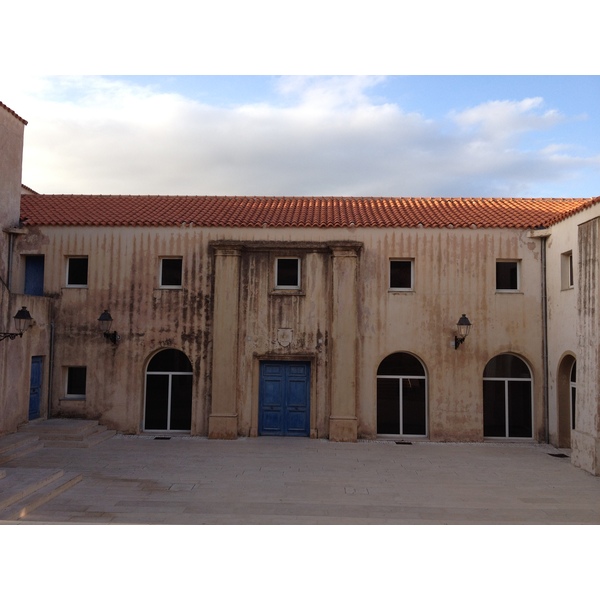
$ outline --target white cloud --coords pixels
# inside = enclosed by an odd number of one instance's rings
[[[525,132],[540,130],[552,127],[561,121],[563,117],[555,110],[548,110],[540,114],[536,109],[543,107],[543,98],[537,97],[516,101],[491,101],[460,112],[451,113],[451,116],[457,124],[467,130],[475,132],[486,139],[495,140],[502,140],[517,136]]]
[[[42,193],[65,193],[281,195],[527,195],[533,185],[568,178],[575,170],[588,168],[591,159],[579,158],[567,148],[532,150],[519,148],[523,135],[550,129],[564,119],[558,112],[545,109],[542,98],[490,102],[451,114],[444,120],[434,121],[418,113],[407,113],[398,104],[374,101],[369,94],[382,80],[374,77],[307,78],[285,77],[277,82],[278,101],[248,104],[225,108],[195,101],[174,93],[163,93],[154,88],[100,77],[23,79],[1,91],[0,98],[30,123],[25,132],[24,183]]]

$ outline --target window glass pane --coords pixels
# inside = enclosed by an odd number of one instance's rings
[[[280,258],[277,261],[276,286],[281,287],[299,287],[299,260],[295,258],[286,259]]]
[[[402,375],[406,376],[410,375],[415,376],[425,376],[424,368],[418,359],[410,354],[406,353],[396,353],[387,357],[381,362],[376,375]]]
[[[377,434],[400,434],[400,400],[399,379],[377,379]]]
[[[182,286],[182,258],[174,258],[172,259],[162,259],[161,264],[161,286]]]
[[[484,423],[484,437],[506,437],[505,390],[505,381],[483,381],[483,401]]]
[[[68,258],[68,274],[67,285],[87,285],[88,281],[88,257],[84,257],[80,258]]]
[[[86,392],[86,367],[69,367],[67,374],[67,395],[78,395],[85,396]]]
[[[192,366],[188,358],[183,352],[173,349],[167,349],[161,351],[152,358],[146,371],[151,372],[192,372]]]
[[[509,437],[524,437],[528,438],[532,437],[532,414],[531,391],[531,383],[528,381],[508,381],[508,405],[509,429],[508,433]]]
[[[574,362],[572,367],[571,372],[570,381],[572,382],[576,382],[576,362]]]
[[[412,289],[412,261],[406,260],[407,261],[393,260],[390,263],[390,288],[407,289]]]
[[[402,399],[403,429],[402,433],[408,435],[426,435],[426,413],[425,390],[425,379],[402,379]]]
[[[569,286],[572,287],[574,286],[574,278],[573,261],[573,257],[571,253],[569,256]]]
[[[148,374],[146,380],[146,397],[145,418],[144,429],[152,429],[163,430],[167,429],[169,376],[167,375],[154,375]]]
[[[518,262],[496,262],[496,290],[518,290]]]
[[[516,378],[531,379],[531,374],[525,362],[513,355],[509,354],[502,354],[491,359],[486,366],[483,375],[484,377],[503,378]]]
[[[171,413],[170,430],[180,430],[189,431],[191,427],[192,393],[192,375],[173,375],[171,386]]]

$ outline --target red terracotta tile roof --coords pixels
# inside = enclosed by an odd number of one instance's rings
[[[19,120],[25,125],[27,125],[28,124],[26,120],[25,120],[21,117],[15,112],[3,103],[0,100],[0,108],[4,109],[15,117]]]
[[[211,227],[354,227],[503,228],[545,228],[599,202],[600,198],[424,198],[340,197],[259,197],[56,195],[38,194],[21,196],[21,219],[24,225],[79,226],[188,226]]]

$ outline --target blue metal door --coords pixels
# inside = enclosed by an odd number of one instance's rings
[[[31,362],[30,389],[29,414],[29,420],[40,418],[41,391],[42,385],[42,356],[33,356]]]
[[[262,362],[260,370],[259,413],[259,435],[296,436],[309,436],[310,430],[310,363],[278,361],[280,362]]]

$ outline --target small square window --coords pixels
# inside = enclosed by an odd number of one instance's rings
[[[160,265],[160,286],[170,288],[180,288],[182,285],[182,258],[162,258]]]
[[[86,393],[86,367],[68,367],[67,370],[66,395],[70,397],[85,397]]]
[[[519,261],[499,260],[496,263],[496,290],[501,291],[519,290]]]
[[[563,290],[572,289],[574,286],[574,279],[573,256],[572,251],[561,254],[561,289]]]
[[[414,261],[411,259],[390,259],[390,269],[389,286],[391,290],[413,290],[413,267]]]
[[[67,286],[72,287],[86,287],[88,284],[88,257],[69,257],[67,260]]]
[[[300,258],[276,258],[276,280],[275,287],[281,289],[300,289]]]

